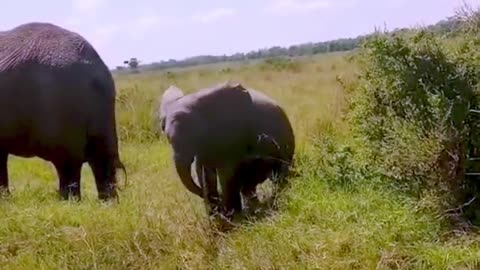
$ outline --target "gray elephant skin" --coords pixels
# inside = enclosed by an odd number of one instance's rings
[[[121,169],[126,173],[125,168],[119,157],[115,113],[115,86],[111,73],[91,44],[78,34],[50,23],[33,22],[20,25],[7,31],[0,32],[0,187],[4,192],[9,193],[9,183],[7,167],[8,155],[24,157],[39,157],[54,164],[59,180],[59,194],[64,200],[72,196],[81,199],[80,176],[82,164],[88,162],[94,175],[99,199],[117,198],[116,181],[116,169]]]
[[[221,84],[216,86],[199,90],[194,93],[185,96],[179,88],[173,86],[169,87],[162,96],[159,111],[159,118],[162,128],[173,150],[173,158],[177,172],[182,182],[189,191],[203,198],[208,197],[208,201],[215,202],[217,198],[201,193],[211,188],[201,188],[194,183],[191,173],[191,168],[193,161],[213,170],[218,174],[222,190],[222,200],[228,210],[234,200],[230,196],[235,193],[231,190],[235,188],[231,180],[236,166],[248,153],[255,142],[251,126],[251,120],[253,116],[251,96],[239,84]]]
[[[223,83],[209,88],[199,90],[189,95],[184,95],[180,89],[174,86],[169,87],[163,94],[159,110],[159,118],[162,128],[172,146],[175,163],[180,178],[189,191],[205,199],[211,204],[218,204],[218,197],[216,179],[218,174],[221,186],[224,211],[231,214],[241,210],[241,202],[240,191],[248,198],[255,197],[255,187],[270,176],[272,172],[277,172],[281,178],[287,174],[292,161],[295,146],[293,131],[286,115],[280,106],[265,95],[252,89],[246,89],[240,84]],[[202,187],[198,187],[193,181],[190,171],[190,167],[195,157],[196,171]],[[181,156],[188,157],[182,160]]]
[[[291,123],[282,107],[274,100],[261,92],[251,88],[246,88],[252,99],[253,111],[253,116],[251,126],[256,137],[256,141],[252,148],[249,156],[237,163],[231,180],[234,194],[230,195],[233,201],[232,204],[234,212],[240,212],[242,209],[240,193],[243,195],[247,204],[252,203],[252,207],[258,202],[256,190],[257,185],[262,183],[269,178],[275,181],[275,186],[279,188],[277,191],[284,188],[286,179],[291,173],[295,148],[295,137]],[[210,189],[209,192],[212,197],[218,196],[216,186],[215,175],[211,168],[206,168],[205,177]],[[197,174],[201,173],[201,168],[197,167]]]

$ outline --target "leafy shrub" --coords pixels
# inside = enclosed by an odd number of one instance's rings
[[[318,131],[315,132],[312,139],[314,153],[310,154],[311,159],[307,164],[317,164],[311,169],[314,171],[304,172],[305,174],[312,175],[326,183],[328,188],[332,191],[340,191],[354,192],[366,187],[374,188],[378,187],[379,175],[369,169],[370,166],[368,162],[361,162],[358,158],[358,146],[351,139],[349,132],[341,128],[338,122],[323,122],[319,124]]]
[[[474,64],[460,54],[448,49],[443,40],[428,31],[420,30],[395,36],[378,33],[367,40],[362,46],[357,59],[361,67],[357,89],[354,93],[351,112],[349,116],[355,136],[362,142],[361,154],[363,159],[372,165],[372,169],[387,179],[396,187],[420,195],[431,192],[444,196],[445,205],[450,207],[465,201],[468,192],[464,174],[468,146],[473,142],[470,135],[473,127],[478,124],[478,119],[469,116],[469,110],[477,104],[475,94],[477,79]]]

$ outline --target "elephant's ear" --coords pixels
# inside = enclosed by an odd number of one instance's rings
[[[166,89],[162,96],[160,103],[160,106],[158,110],[159,112],[159,116],[160,120],[164,119],[166,116],[168,109],[169,106],[175,101],[183,97],[184,97],[184,95],[183,91],[179,88],[173,85],[172,85],[167,89]]]
[[[182,90],[177,87],[173,85],[170,86],[170,87],[165,90],[160,99],[158,104],[155,122],[155,128],[158,133],[162,133],[165,132],[165,125],[168,109],[171,106],[172,102],[173,102],[184,96]]]
[[[184,95],[183,91],[179,88],[174,85],[172,85],[168,88],[166,89],[162,96],[162,103],[165,104],[169,103],[175,100],[182,98]]]

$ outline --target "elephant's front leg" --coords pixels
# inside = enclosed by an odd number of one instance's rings
[[[224,212],[225,217],[231,220],[235,214],[241,212],[242,208],[240,192],[241,182],[235,177],[234,173],[233,166],[224,168],[218,170],[220,180],[222,188],[222,197]]]

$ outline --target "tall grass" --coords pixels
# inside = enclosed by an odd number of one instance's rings
[[[23,159],[11,157],[9,165],[13,195],[0,203],[0,269],[393,269],[474,269],[479,267],[480,249],[477,236],[467,235],[449,238],[435,213],[422,206],[431,202],[428,198],[420,201],[386,188],[373,187],[366,181],[352,190],[338,186],[339,180],[365,176],[354,171],[348,159],[349,149],[341,144],[350,140],[343,117],[347,109],[348,93],[342,88],[342,83],[353,81],[358,66],[348,61],[347,54],[332,54],[313,58],[303,58],[291,63],[264,62],[226,66],[202,67],[181,70],[124,75],[115,78],[118,91],[118,103],[117,110],[121,155],[127,167],[131,185],[121,193],[120,204],[104,205],[97,200],[91,172],[86,165],[83,170],[82,186],[83,200],[78,203],[58,201],[55,193],[57,181],[52,167],[40,159]],[[159,96],[171,83],[189,92],[229,79],[235,80],[266,93],[283,105],[294,126],[298,146],[296,156],[301,176],[291,179],[292,186],[281,199],[278,210],[256,221],[242,223],[233,231],[223,234],[210,227],[200,199],[187,192],[180,182],[172,166],[170,146],[155,131],[155,112]]]

